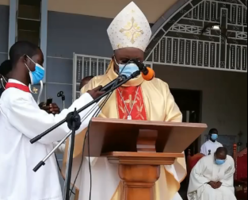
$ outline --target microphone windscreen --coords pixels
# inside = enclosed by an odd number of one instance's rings
[[[155,76],[155,74],[154,70],[148,67],[147,68],[148,73],[145,75],[143,72],[142,75],[143,79],[147,81],[148,81],[152,80]]]

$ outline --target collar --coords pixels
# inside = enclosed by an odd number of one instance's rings
[[[142,84],[144,80],[140,74],[137,78],[132,79],[125,84],[121,86],[124,86],[122,87],[138,86]],[[106,72],[107,75],[111,81],[117,78],[119,76],[115,73],[114,68],[114,63],[111,59],[111,61]]]
[[[30,93],[30,91],[29,87],[24,84],[21,82],[17,80],[13,79],[9,79],[8,82],[5,87],[7,88],[5,89],[11,88],[15,88],[23,91],[26,92]]]
[[[19,84],[25,86],[27,86],[25,84],[15,79],[10,79],[9,78],[8,83],[14,83]]]

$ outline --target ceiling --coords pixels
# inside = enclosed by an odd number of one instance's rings
[[[9,0],[0,0],[0,5],[9,5]]]
[[[58,0],[60,1],[54,0],[48,0],[48,9],[51,11],[63,12],[68,13],[79,14],[93,16],[109,18],[114,18],[127,4],[131,2],[130,0]],[[169,8],[175,4],[179,0],[133,0],[140,8],[144,13],[148,19],[149,23],[155,23]]]
[[[51,11],[62,12],[76,14],[86,15],[100,17],[109,18],[113,18],[127,5],[132,1],[130,0],[48,0],[48,10]],[[148,19],[149,23],[154,23],[170,8],[178,1],[185,1],[183,0],[133,0],[140,8],[144,13]],[[0,0],[0,5],[9,5],[9,0]],[[25,2],[33,2],[33,0],[19,0]]]

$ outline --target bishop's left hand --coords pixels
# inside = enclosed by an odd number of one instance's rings
[[[48,106],[47,107],[46,103],[43,102],[39,104],[40,109],[44,110],[45,111],[50,114],[59,114],[60,112],[60,108],[56,105],[58,104],[53,103]]]

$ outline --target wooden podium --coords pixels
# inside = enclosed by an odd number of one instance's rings
[[[103,156],[108,158],[109,162],[119,164],[119,177],[123,180],[124,186],[124,200],[153,200],[153,187],[160,175],[160,165],[172,165],[178,157],[184,157],[183,151],[202,134],[207,127],[205,124],[175,123],[170,123],[151,121],[136,121],[115,119],[93,118],[89,128],[89,143],[86,141],[85,154],[94,157],[98,157]]]

